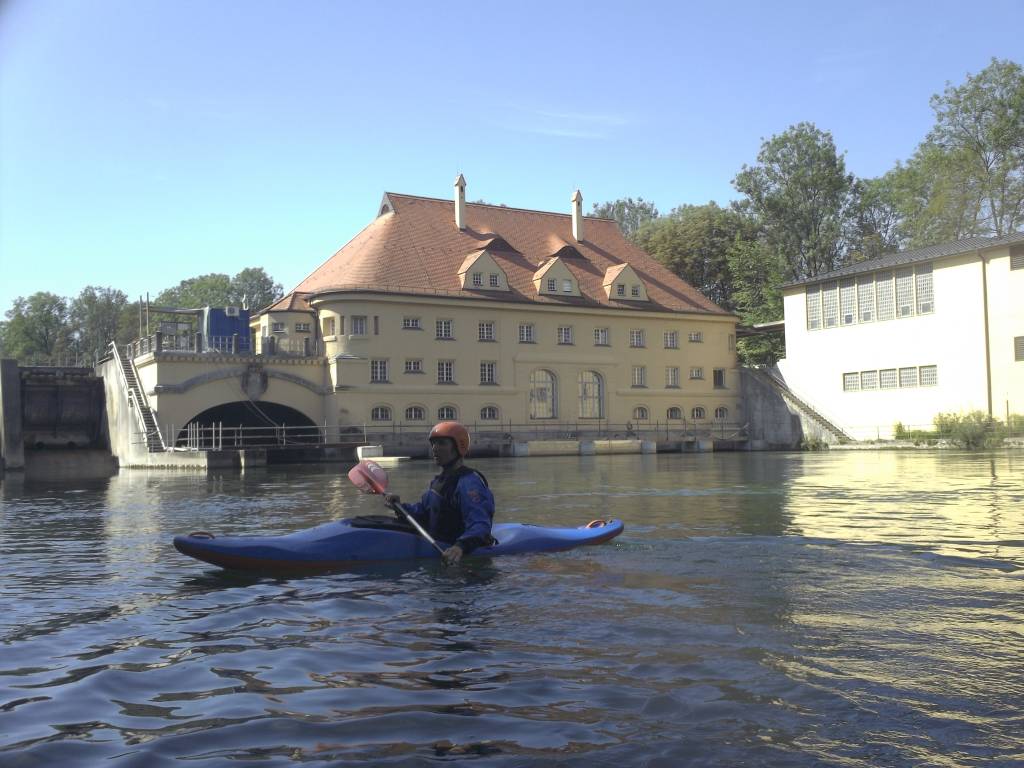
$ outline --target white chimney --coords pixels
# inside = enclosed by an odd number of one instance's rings
[[[459,230],[463,230],[466,228],[465,211],[465,194],[466,182],[464,176],[460,173],[454,182],[455,192],[455,219],[456,225]]]
[[[578,188],[571,198],[573,204],[572,213],[572,230],[574,238],[577,242],[583,242],[584,238],[583,227],[582,194]]]

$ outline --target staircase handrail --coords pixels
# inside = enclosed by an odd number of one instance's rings
[[[140,385],[133,389],[124,372],[124,364],[134,365],[130,358],[123,358],[116,342],[111,342],[110,345],[120,378],[130,401],[134,400],[136,404],[134,408],[141,433],[146,439],[148,443],[150,437],[155,435],[159,442],[161,451],[167,449],[160,430],[154,419],[155,429],[151,432],[146,425],[142,410],[143,406],[149,410],[148,400]],[[136,380],[138,382],[138,374],[135,370]]]

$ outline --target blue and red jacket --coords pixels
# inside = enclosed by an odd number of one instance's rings
[[[483,474],[462,465],[449,474],[442,472],[435,477],[419,502],[404,504],[405,509],[435,538],[443,542],[458,544],[466,555],[480,546],[489,545],[491,528],[495,511],[494,499]]]

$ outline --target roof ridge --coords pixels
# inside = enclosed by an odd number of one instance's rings
[[[573,214],[526,208],[497,204],[465,201],[467,206],[487,207],[507,211],[515,211],[570,218]],[[388,196],[394,196],[448,204],[453,204],[454,200],[406,193],[390,192],[383,193]],[[585,218],[603,221],[616,222],[611,218],[584,214]]]

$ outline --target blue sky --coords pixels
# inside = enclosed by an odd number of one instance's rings
[[[371,220],[384,190],[448,198],[458,171],[468,178],[468,198],[568,213],[571,191],[582,188],[585,204],[642,195],[665,212],[678,204],[733,200],[732,179],[744,163],[753,164],[762,140],[801,120],[831,131],[852,173],[877,176],[911,154],[932,124],[929,96],[985,67],[993,57],[1024,61],[1024,1],[994,0],[981,6],[954,2],[635,3],[389,3],[148,0],[8,0],[0,5],[0,313],[18,296],[44,289],[72,297],[88,284],[118,287],[134,298],[200,274],[262,266],[289,290]]]

